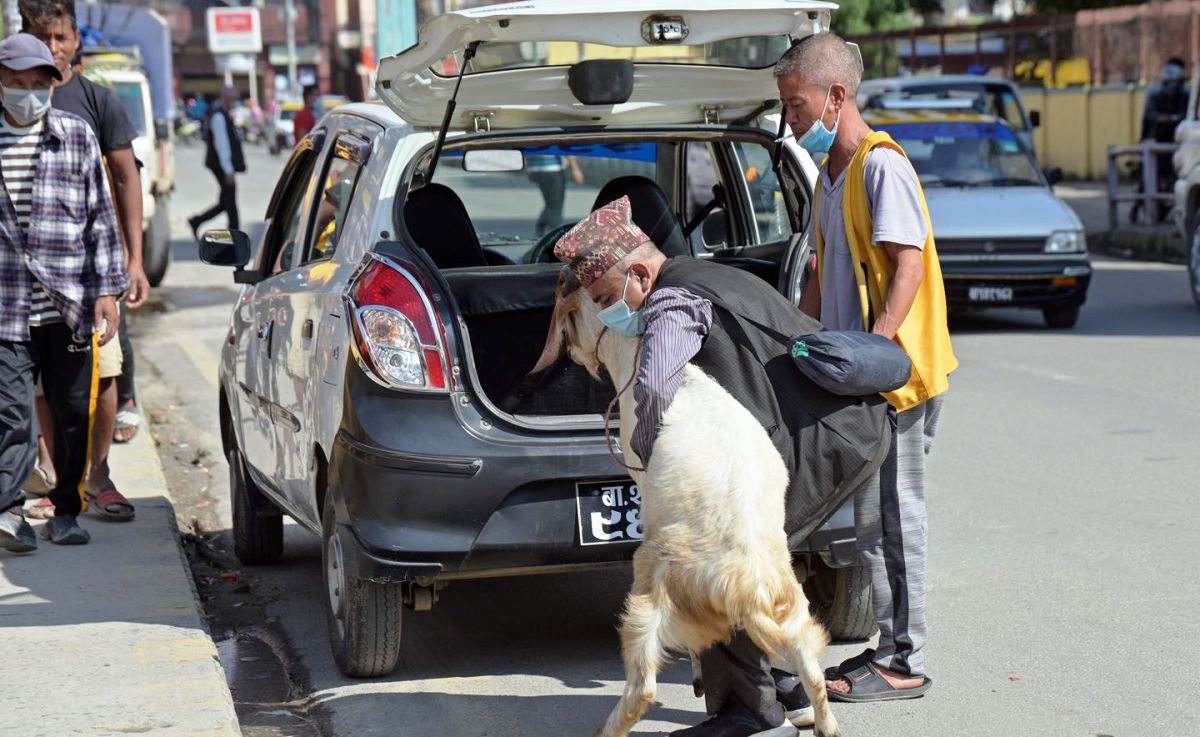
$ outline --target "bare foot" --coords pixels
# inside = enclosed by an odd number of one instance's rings
[[[895,689],[902,690],[921,686],[926,680],[922,677],[912,677],[900,674],[873,663],[874,667],[882,678]],[[827,681],[826,685],[828,690],[844,694],[852,692],[852,688],[848,679],[842,678],[835,681]]]

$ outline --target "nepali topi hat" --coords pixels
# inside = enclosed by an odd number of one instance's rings
[[[565,234],[554,247],[554,255],[568,266],[585,289],[602,277],[606,272],[639,247],[652,241],[632,220],[631,204],[628,196],[624,196],[594,211]]]

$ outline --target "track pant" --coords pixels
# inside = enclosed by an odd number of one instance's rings
[[[206,211],[195,216],[193,220],[197,223],[202,224],[214,218],[223,213],[227,215],[229,229],[239,229],[240,223],[236,195],[236,185],[227,181],[224,173],[211,170],[217,180],[219,188],[219,194],[218,203]]]
[[[896,672],[916,676],[925,675],[923,649],[927,636],[925,614],[926,552],[925,461],[937,428],[945,395],[938,396],[897,416],[897,435],[880,471],[855,492],[855,522],[860,560],[870,571],[873,604],[880,633],[875,662]],[[770,661],[740,629],[727,645],[714,646],[700,656],[707,711],[715,715],[731,697],[762,714],[776,701]]]
[[[98,359],[94,338],[79,342],[64,322],[30,328],[30,341],[0,341],[0,512],[21,505],[25,499],[22,489],[37,459],[36,437],[32,432],[35,384],[40,375],[55,426],[54,455],[57,483],[50,495],[57,515],[79,515],[84,509],[84,480],[88,465],[91,417],[94,413],[98,372],[95,364]]]
[[[544,199],[544,207],[537,220],[535,226],[537,236],[541,236],[550,230],[562,224],[563,213],[568,175],[566,169],[554,171],[536,171],[529,174],[530,178],[539,188]]]

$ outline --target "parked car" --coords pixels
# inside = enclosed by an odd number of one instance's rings
[[[1188,251],[1188,276],[1190,289],[1196,305],[1200,309],[1200,115],[1197,108],[1200,91],[1200,69],[1193,78],[1186,118],[1176,127],[1175,136],[1179,146],[1174,156],[1174,162],[1177,178],[1174,187],[1174,211],[1179,215],[1177,220]]]
[[[134,49],[128,52],[114,51],[86,52],[83,62],[84,74],[88,79],[113,89],[138,133],[132,144],[134,155],[141,164],[141,180],[143,207],[143,259],[145,272],[151,285],[158,286],[165,276],[170,260],[170,199],[175,187],[174,132],[168,121],[160,121],[157,125],[153,115],[150,82]]]
[[[636,218],[668,255],[702,258],[746,269],[798,300],[811,250],[807,232],[816,167],[794,140],[784,144],[778,174],[771,166],[778,126],[776,89],[770,65],[794,38],[828,27],[828,3],[760,0],[733,9],[723,0],[671,2],[671,15],[648,14],[639,3],[592,0],[551,0],[446,13],[424,26],[419,45],[381,62],[379,92],[385,104],[349,104],[330,111],[295,148],[271,197],[265,232],[252,262],[248,235],[214,230],[202,237],[202,258],[233,267],[241,290],[221,354],[219,412],[231,477],[234,550],[245,564],[276,562],[282,551],[282,513],[322,537],[328,631],[335,660],[348,676],[373,676],[392,671],[399,655],[402,609],[429,610],[446,581],[626,566],[640,537],[638,489],[609,455],[602,415],[614,392],[565,360],[533,386],[526,377],[545,344],[560,267],[551,250],[558,237],[592,208],[629,195]],[[863,639],[874,630],[867,575],[857,565],[852,505],[846,504],[797,553],[815,603],[836,635]],[[605,182],[567,183],[561,224],[536,232],[545,201],[524,162],[529,157],[573,156],[609,173]],[[705,149],[721,185],[697,217],[685,220],[688,151]],[[436,171],[438,132],[457,81],[430,69],[485,38],[461,84],[446,143]],[[546,40],[587,43],[589,60],[610,53],[616,64],[523,56]],[[739,59],[713,56],[713,42],[738,37]],[[638,63],[621,47],[640,47]],[[693,54],[678,54],[681,34]],[[649,52],[665,42],[661,60]]]
[[[1061,179],[1061,170],[1040,171],[1031,152],[1006,122],[993,116],[942,110],[911,109],[867,112],[866,117],[871,127],[888,132],[905,150],[918,175],[926,195],[946,287],[947,301],[952,308],[1015,307],[1040,309],[1048,326],[1059,328],[1073,327],[1085,300],[1091,276],[1083,225],[1073,210],[1055,195],[1050,185]]]
[[[276,106],[267,124],[266,137],[270,153],[275,156],[282,150],[291,150],[295,143],[294,136],[294,119],[297,113],[303,109],[303,103],[290,101],[280,103]]]
[[[1021,140],[1031,154],[1035,153],[1033,130],[1040,126],[1040,111],[1027,111],[1021,98],[1017,85],[1006,79],[977,75],[941,75],[926,77],[900,77],[865,80],[861,83],[857,96],[858,106],[863,110],[885,108],[889,100],[898,100],[913,103],[946,100],[969,101],[975,112],[996,117],[1005,121]]]

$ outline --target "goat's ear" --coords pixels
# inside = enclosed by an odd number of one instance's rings
[[[566,334],[567,321],[570,315],[578,306],[578,296],[564,277],[560,276],[555,292],[555,304],[545,345],[537,362],[531,371],[529,375],[537,375],[544,371],[560,359]]]

